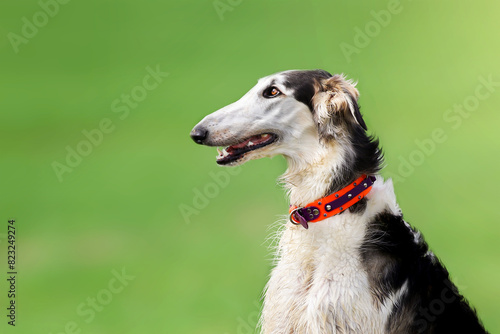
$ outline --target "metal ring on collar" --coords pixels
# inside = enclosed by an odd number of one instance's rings
[[[297,210],[301,209],[303,208],[298,208],[294,209],[290,214],[289,217],[291,223],[295,225],[301,225],[300,223],[295,221],[293,218],[293,216]]]

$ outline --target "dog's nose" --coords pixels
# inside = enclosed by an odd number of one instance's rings
[[[201,127],[196,127],[191,131],[190,135],[191,137],[196,143],[201,144],[202,144],[205,139],[207,138],[208,132],[205,128]]]

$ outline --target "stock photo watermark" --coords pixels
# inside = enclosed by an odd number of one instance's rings
[[[349,64],[352,60],[353,55],[361,53],[361,50],[369,46],[374,38],[380,35],[383,29],[387,27],[391,23],[394,16],[400,14],[403,10],[403,6],[400,0],[390,0],[387,4],[386,9],[382,9],[378,11],[372,10],[370,12],[372,19],[364,25],[363,29],[357,26],[353,28],[355,34],[351,43],[343,42],[339,45],[341,51]]]
[[[449,138],[448,134],[450,129],[446,127],[438,127],[433,129],[427,137],[422,139],[415,139],[414,141],[416,148],[406,155],[400,155],[398,158],[399,163],[396,171],[388,171],[387,176],[393,179],[394,183],[402,182],[415,172],[416,167],[423,165],[427,158],[436,152],[438,145],[444,143]],[[452,130],[456,130],[460,128],[464,120],[469,118],[479,107],[481,102],[486,100],[492,96],[500,85],[500,81],[495,81],[491,74],[488,76],[479,76],[478,79],[479,84],[474,88],[474,93],[464,98],[462,102],[454,105],[443,112],[443,120]]]
[[[242,0],[214,0],[213,3],[214,8],[220,20],[222,21],[224,20],[224,16],[226,12],[231,12],[244,1]]]
[[[210,200],[218,196],[221,190],[228,186],[232,176],[238,175],[242,170],[240,166],[233,168],[224,168],[223,170],[216,172],[210,172],[209,175],[212,180],[201,187],[196,187],[192,189],[193,196],[190,204],[181,203],[178,207],[185,223],[190,225],[192,216],[199,215],[203,209],[204,209],[210,204]]]
[[[81,332],[82,330],[81,322],[88,324],[92,322],[96,317],[97,313],[103,312],[113,300],[115,296],[123,291],[135,277],[126,273],[126,269],[122,267],[121,272],[114,269],[111,271],[112,277],[108,282],[106,287],[91,296],[87,297],[85,301],[78,304],[75,311],[77,316],[79,317],[79,320],[73,320],[69,321],[64,325],[63,329],[54,333],[49,331],[49,334],[76,334]]]
[[[117,124],[110,118],[105,117],[98,122],[97,126],[89,130],[84,128],[81,132],[83,138],[73,146],[69,145],[65,147],[66,154],[65,159],[61,162],[56,160],[52,162],[51,166],[59,182],[63,182],[63,177],[66,173],[70,173],[81,164],[84,158],[89,156],[95,148],[101,145],[105,137],[115,131]],[[122,121],[129,117],[132,110],[138,108],[139,104],[147,98],[148,93],[159,87],[159,86],[170,73],[160,71],[160,65],[156,65],[155,69],[149,66],[145,68],[147,73],[143,78],[141,84],[135,86],[127,93],[123,93],[117,98],[111,102],[110,108],[113,114],[117,114],[118,119]]]
[[[16,231],[17,224],[15,219],[8,219],[7,222],[7,232],[8,238],[7,253],[7,257],[6,259],[8,271],[6,273],[7,277],[8,287],[7,296],[9,300],[7,309],[8,313],[7,312],[8,325],[15,327],[16,325],[17,292],[17,278],[18,276],[17,255],[18,248],[16,248],[17,244],[17,240]]]
[[[447,306],[455,301],[459,298],[456,293],[457,290],[453,285],[451,281],[446,278],[443,282],[445,286],[441,291],[439,299],[438,297],[430,301],[427,307],[420,307],[418,311],[418,315],[415,324],[417,328],[417,333],[422,333],[427,330],[430,324],[436,320],[438,316],[442,315],[445,311]],[[459,290],[467,288],[462,286]]]
[[[44,28],[50,21],[53,18],[59,13],[61,6],[67,4],[72,0],[41,0],[37,2],[41,10],[36,11],[30,18],[23,16],[21,19],[22,24],[19,33],[11,32],[7,33],[7,37],[15,53],[19,53],[21,45],[26,45],[27,43],[38,35],[40,29]]]
[[[256,333],[256,329],[259,323],[260,311],[259,313],[260,307],[260,305],[258,301],[254,301],[253,305],[255,306],[256,310],[252,311],[246,318],[240,317],[242,316],[237,317],[237,320],[238,324],[236,330],[236,334],[251,334]],[[231,334],[226,332],[225,334]]]

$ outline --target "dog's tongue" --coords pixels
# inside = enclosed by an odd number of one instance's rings
[[[227,150],[230,154],[231,150],[244,148],[244,147],[248,146],[252,146],[264,142],[269,139],[270,135],[268,134],[264,134],[262,135],[258,135],[251,137],[246,140],[242,142],[228,147]]]

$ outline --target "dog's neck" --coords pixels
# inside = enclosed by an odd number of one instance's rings
[[[295,151],[291,154],[284,155],[288,163],[288,169],[281,177],[290,199],[290,204],[297,206],[302,206],[335,192],[343,188],[364,174],[371,175],[377,174],[383,162],[383,157],[378,145],[378,140],[367,135],[365,131],[358,127],[343,135],[339,135],[333,140],[322,140],[314,136],[304,136],[301,141],[300,151]]]
[[[295,155],[297,156],[286,156],[288,164],[288,169],[281,177],[290,199],[290,204],[298,206],[303,206],[336,191],[340,190],[361,175],[349,169],[349,161],[352,161],[352,153],[345,149],[346,145],[333,144],[324,144],[318,142],[314,150],[309,151],[314,153]]]

